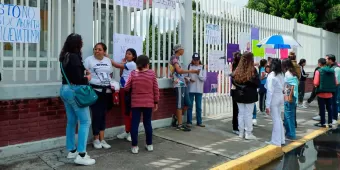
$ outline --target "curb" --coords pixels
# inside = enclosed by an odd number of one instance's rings
[[[215,167],[210,169],[211,170],[253,170],[265,165],[287,153],[301,146],[311,140],[325,133],[329,130],[331,129],[328,128],[323,128],[316,130],[297,140],[283,147],[280,147],[272,145],[268,145],[262,148],[241,157],[224,163]],[[340,123],[340,121],[337,122]]]

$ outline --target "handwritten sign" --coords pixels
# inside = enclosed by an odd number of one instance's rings
[[[132,48],[136,50],[138,56],[142,54],[142,50],[143,42],[142,37],[136,36],[127,35],[123,34],[114,34],[113,39],[113,56],[114,61],[118,62],[120,63],[125,56],[126,51],[128,48]]]
[[[207,24],[206,27],[206,33],[205,40],[205,44],[220,45],[221,43],[221,27],[219,25],[211,24]]]
[[[116,5],[124,6],[128,7],[137,8],[143,9],[143,2],[144,4],[143,0],[116,0]]]
[[[247,51],[251,51],[251,34],[243,32],[240,32],[239,35],[239,42],[240,50]]]
[[[154,7],[156,8],[169,9],[176,9],[176,3],[180,1],[178,0],[153,0],[153,2],[152,2]]]
[[[0,3],[0,42],[24,43],[39,43],[40,39],[41,22],[40,21],[40,9],[34,7],[24,6],[9,4],[4,4]]]
[[[208,67],[209,71],[221,71],[225,69],[225,53],[223,51],[211,50],[210,50],[208,54]]]

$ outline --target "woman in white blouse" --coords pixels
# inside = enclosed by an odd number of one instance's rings
[[[284,103],[283,86],[284,88],[284,76],[282,72],[281,64],[280,60],[276,58],[272,60],[271,67],[271,73],[268,75],[266,84],[265,86],[267,90],[267,91],[266,97],[267,95],[266,103],[266,114],[271,115],[273,123],[273,127],[271,141],[267,143],[281,147],[282,144],[285,144],[285,138],[283,124],[281,116],[281,107]]]

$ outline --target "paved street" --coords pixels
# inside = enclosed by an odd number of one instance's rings
[[[96,163],[94,166],[84,167],[73,164],[73,160],[66,159],[66,153],[65,148],[60,148],[44,152],[8,158],[0,161],[0,169],[8,170],[17,169],[31,169],[38,170],[61,169],[94,169],[101,170],[105,169],[126,170],[136,169],[141,170],[159,169],[166,170],[178,170],[183,169],[203,170],[208,169],[227,161],[238,158],[249,153],[265,146],[265,141],[270,140],[272,125],[271,118],[260,114],[258,116],[258,126],[254,127],[254,133],[259,139],[255,141],[248,141],[239,139],[236,135],[232,134],[231,114],[218,118],[210,118],[205,120],[206,128],[194,127],[191,132],[183,132],[170,128],[158,129],[154,130],[154,152],[148,152],[144,150],[144,135],[140,135],[140,152],[137,156],[130,153],[130,145],[128,142],[114,139],[108,141],[112,148],[108,150],[94,150],[90,144],[88,147],[88,152],[90,156],[96,159]],[[316,129],[318,129],[312,125],[316,122],[311,119],[318,113],[315,103],[310,109],[298,110],[298,123],[297,136],[302,137]]]

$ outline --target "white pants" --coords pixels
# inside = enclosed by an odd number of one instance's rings
[[[249,135],[252,134],[253,128],[252,120],[254,107],[254,103],[248,104],[241,103],[237,103],[239,111],[238,117],[238,121],[239,129],[240,133],[244,133],[244,132]]]
[[[285,137],[283,123],[281,116],[281,106],[283,103],[283,102],[280,97],[276,97],[278,98],[273,98],[271,104],[270,108],[270,112],[272,119],[273,123],[273,127],[271,140],[271,144],[278,146],[280,146],[283,144],[285,144]]]

